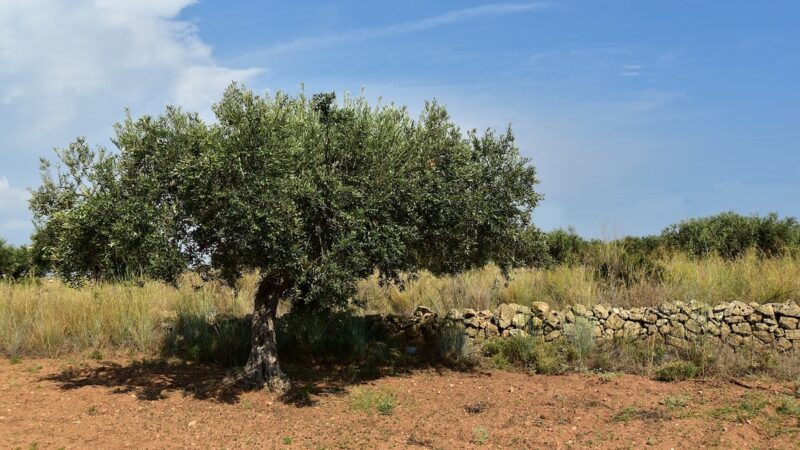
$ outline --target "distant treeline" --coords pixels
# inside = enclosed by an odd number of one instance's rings
[[[610,242],[625,252],[634,255],[653,257],[665,252],[672,253],[679,252],[698,258],[714,255],[727,259],[735,259],[751,251],[762,257],[771,257],[787,255],[797,255],[800,250],[800,222],[794,217],[780,218],[775,212],[763,217],[757,215],[745,216],[730,211],[713,216],[691,219],[666,227],[660,235],[640,237],[626,237]],[[587,262],[603,247],[610,244],[605,241],[584,239],[571,228],[544,233],[551,264],[579,264]]]
[[[543,233],[535,232],[529,234],[529,245],[524,246],[529,254],[520,256],[530,266],[586,265],[596,268],[601,276],[627,282],[632,275],[659,278],[658,259],[670,254],[681,253],[697,258],[716,256],[727,259],[735,259],[749,252],[765,258],[789,255],[800,256],[800,222],[794,217],[780,218],[775,212],[764,216],[753,215],[747,216],[731,212],[726,212],[713,216],[691,219],[666,227],[660,235],[637,237],[630,236],[610,241],[582,238],[572,227]],[[0,238],[0,278],[14,279],[30,275],[40,275],[48,272],[47,262],[35,247],[10,245]]]

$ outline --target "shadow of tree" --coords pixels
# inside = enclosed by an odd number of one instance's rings
[[[68,368],[59,373],[44,378],[44,380],[54,382],[60,385],[61,389],[70,390],[90,386],[113,387],[112,394],[135,394],[138,399],[152,401],[165,399],[168,393],[177,392],[203,400],[209,399],[226,403],[238,403],[239,396],[245,389],[240,383],[236,383],[225,370],[220,367],[159,359],[153,360],[135,361],[128,366],[104,360],[99,367]]]
[[[112,388],[111,394],[134,394],[139,400],[156,401],[165,399],[173,392],[199,399],[232,404],[238,403],[242,393],[254,390],[252,386],[238,381],[236,370],[227,370],[217,365],[198,364],[177,360],[154,359],[138,361],[125,365],[105,360],[96,367],[67,368],[59,373],[42,378],[43,380],[57,383],[63,391],[92,386]],[[387,376],[408,376],[419,370],[435,370],[439,372],[453,369],[426,365],[413,365],[402,367],[369,368],[352,366],[308,365],[294,363],[287,365],[286,371],[291,381],[291,388],[279,398],[282,402],[299,407],[314,406],[323,397],[346,395],[351,388]]]
[[[211,319],[182,313],[169,324],[159,358],[132,362],[126,366],[106,360],[96,367],[70,368],[44,379],[58,383],[65,390],[94,386],[113,388],[112,393],[136,395],[139,399],[151,401],[165,399],[168,394],[177,392],[197,399],[236,403],[242,393],[253,389],[251,385],[241,382],[238,368],[246,362],[250,343],[250,318],[220,315]],[[408,343],[388,340],[385,332],[364,318],[347,314],[335,314],[326,316],[285,316],[277,320],[277,333],[281,365],[291,381],[291,387],[280,399],[286,403],[301,407],[314,405],[319,397],[345,394],[348,387],[386,376],[408,374],[421,369],[450,369],[472,371],[470,364],[452,364],[440,356],[435,345],[408,351]],[[448,345],[459,353],[464,342],[457,339]],[[431,338],[433,342],[443,343],[442,338]]]

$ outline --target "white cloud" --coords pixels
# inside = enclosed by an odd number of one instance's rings
[[[116,97],[120,100],[116,106],[120,111],[127,104],[147,99],[159,103],[174,102],[184,106],[207,107],[210,96],[217,95],[231,80],[246,80],[259,72],[255,69],[234,69],[221,66],[213,60],[212,49],[200,39],[194,24],[176,19],[176,15],[194,0],[111,1],[107,0],[64,2],[53,0],[11,0],[0,3],[0,94],[4,108],[13,108],[15,104],[38,102],[40,116],[36,122],[51,127],[59,126],[76,116],[82,102],[91,101],[96,97]],[[206,102],[198,102],[197,97],[203,97]]]
[[[38,156],[53,156],[50,149],[67,145],[75,136],[86,135],[91,143],[107,143],[112,124],[124,118],[124,108],[129,107],[134,115],[160,112],[168,102],[209,116],[212,104],[231,81],[246,81],[259,74],[260,68],[229,68],[214,59],[211,47],[200,39],[196,25],[178,17],[181,11],[196,0],[0,0],[0,135],[4,137],[0,149],[0,166],[15,185],[34,185]],[[8,180],[3,178],[0,230],[17,229],[29,220],[24,208],[5,206],[10,195],[18,202],[21,191],[10,188]],[[6,233],[10,240],[25,241],[26,232]]]
[[[625,76],[633,77],[641,75],[642,70],[644,66],[637,64],[629,64],[623,66],[620,75]]]

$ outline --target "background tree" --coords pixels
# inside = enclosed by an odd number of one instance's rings
[[[493,262],[505,268],[535,259],[530,253],[541,248],[529,218],[540,197],[535,191],[535,170],[518,152],[512,132],[461,133],[442,106],[428,102],[418,120],[412,120],[405,109],[392,106],[370,107],[363,98],[346,98],[338,105],[333,94],[294,97],[281,94],[260,96],[233,84],[214,108],[217,122],[207,125],[197,115],[169,107],[161,117],[130,118],[116,127],[114,142],[119,152],[93,151],[80,139],[59,153],[60,163],[54,169],[43,161],[43,184],[32,196],[31,205],[37,225],[36,241],[61,276],[72,280],[88,277],[115,277],[134,273],[173,281],[187,266],[234,283],[244,271],[256,270],[261,274],[254,301],[251,354],[243,372],[254,382],[281,388],[284,380],[278,363],[273,320],[280,300],[289,300],[297,310],[336,308],[346,303],[355,291],[356,282],[378,270],[385,280],[424,268],[436,273],[454,273]]]
[[[34,270],[31,260],[31,253],[29,247],[25,246],[15,246],[8,244],[4,239],[0,238],[0,280],[5,279],[18,279],[32,273]]]

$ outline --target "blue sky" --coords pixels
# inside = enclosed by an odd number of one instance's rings
[[[32,229],[26,207],[26,188],[38,184],[37,160],[82,134],[95,144],[110,146],[111,123],[121,119],[126,106],[135,114],[156,113],[168,102],[209,115],[209,106],[231,80],[243,81],[256,91],[298,91],[302,82],[307,92],[364,90],[366,97],[405,104],[416,114],[425,99],[438,98],[464,128],[514,127],[520,147],[538,169],[545,199],[534,213],[534,221],[545,229],[574,225],[583,235],[598,237],[658,233],[664,226],[682,219],[727,210],[800,216],[800,3],[792,1],[637,1],[615,0],[490,3],[486,1],[387,1],[299,2],[156,0],[139,1],[81,0],[74,2],[9,0],[0,4],[0,234],[15,243],[25,243]]]

